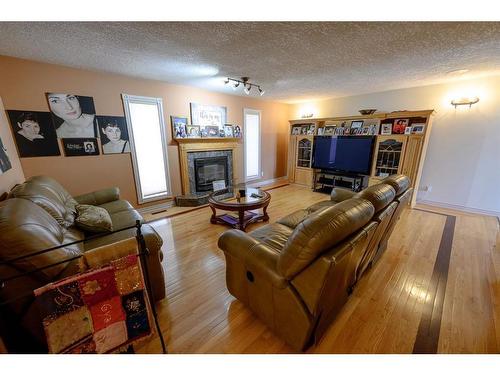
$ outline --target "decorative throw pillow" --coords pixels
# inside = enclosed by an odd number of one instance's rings
[[[103,208],[95,206],[82,204],[78,204],[75,208],[76,208],[77,214],[75,221],[76,225],[81,229],[88,232],[99,233],[112,231],[112,221],[110,216],[108,212]]]

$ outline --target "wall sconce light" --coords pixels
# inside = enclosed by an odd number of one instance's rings
[[[475,104],[479,102],[479,97],[465,97],[467,98],[463,98],[455,99],[451,100],[451,104],[456,108],[457,108],[457,106],[469,105],[469,109],[473,104]]]

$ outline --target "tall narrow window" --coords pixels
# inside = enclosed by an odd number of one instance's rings
[[[260,133],[261,111],[250,109],[244,109],[244,141],[245,163],[245,180],[247,181],[261,178],[261,137]]]
[[[168,168],[166,135],[163,115],[162,98],[145,97],[122,94],[131,146],[132,158],[139,204],[143,203],[163,199],[170,195],[170,186]]]

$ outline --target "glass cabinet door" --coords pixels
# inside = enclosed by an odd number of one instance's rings
[[[297,144],[297,166],[300,167],[304,167],[309,168],[311,167],[312,147],[312,141],[308,139],[304,138],[305,139],[300,139]]]
[[[393,174],[399,173],[401,166],[402,159],[404,147],[404,141],[399,139],[389,138],[379,143],[378,146],[377,156],[374,175],[378,177],[386,177]]]

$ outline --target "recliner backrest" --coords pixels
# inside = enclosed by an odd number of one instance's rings
[[[399,197],[410,188],[411,184],[411,182],[409,178],[405,175],[401,174],[394,174],[386,178],[381,181],[382,183],[391,185],[395,190],[396,196],[397,197]]]
[[[393,187],[387,184],[380,183],[369,187],[356,194],[353,198],[360,198],[365,199],[369,201],[373,204],[376,213],[380,211],[386,207],[394,200],[396,193]]]
[[[53,190],[48,188],[49,187],[29,181],[15,186],[11,191],[9,195],[12,198],[20,198],[29,200],[49,213],[58,223],[66,228],[74,224],[75,214],[70,207],[66,206],[60,195],[56,194]]]
[[[344,201],[333,206],[310,215],[297,226],[287,241],[278,261],[278,271],[287,278],[290,279],[306,267],[325,251],[334,246],[367,224],[373,216],[375,210],[372,204],[364,199],[356,198]]]
[[[60,225],[49,213],[37,205],[26,199],[11,198],[0,202],[0,261],[8,261],[14,258],[61,245],[65,242],[67,230]],[[82,254],[83,244],[69,246],[31,257],[26,258],[15,262],[15,267],[23,271],[29,271]],[[33,275],[42,280],[50,280],[59,274],[68,264],[63,264],[48,268]]]

